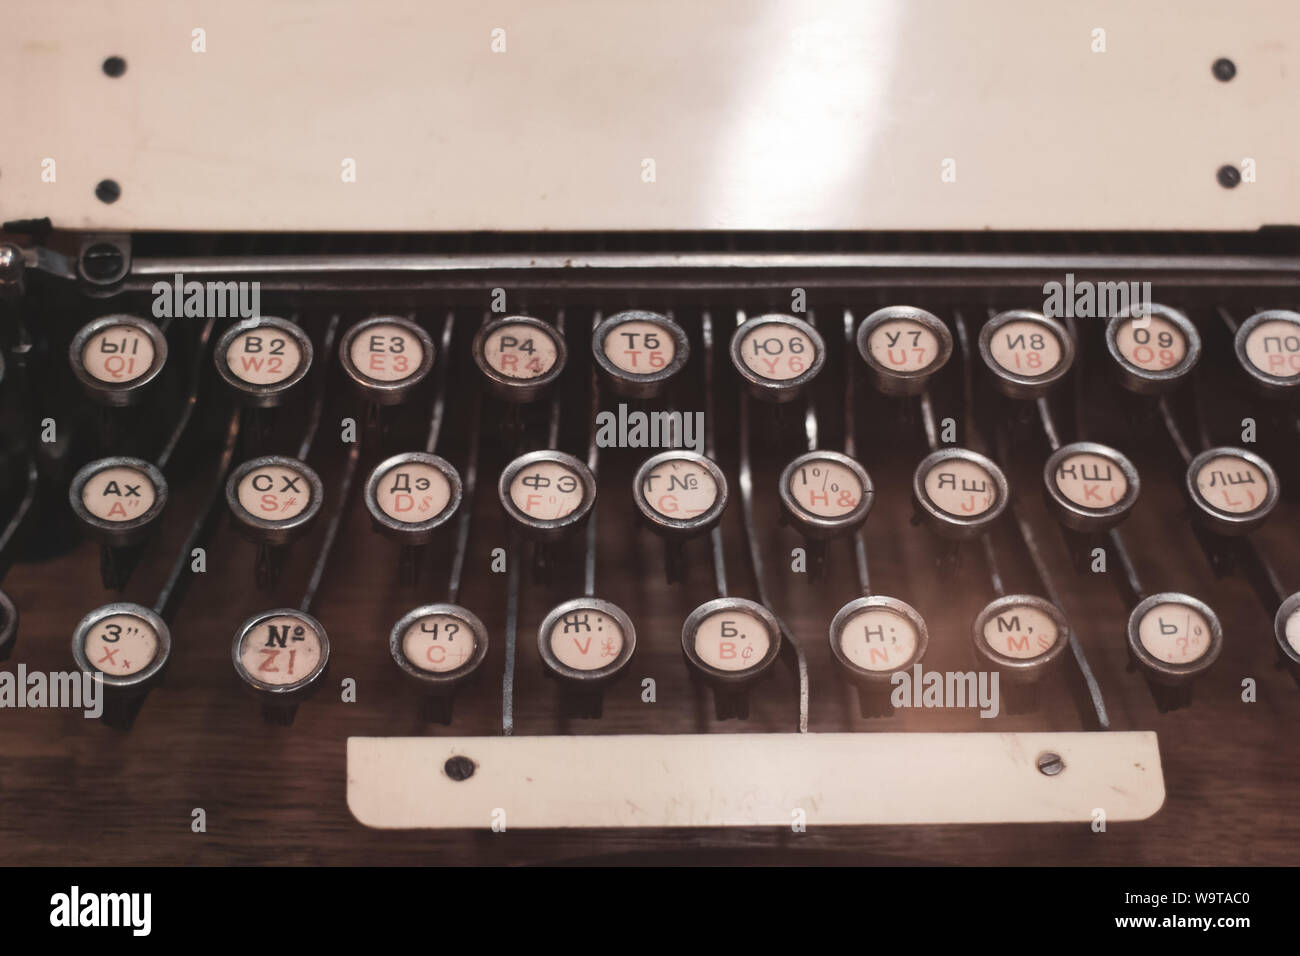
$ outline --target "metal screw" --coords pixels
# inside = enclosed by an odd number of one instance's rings
[[[25,262],[20,249],[11,245],[1,245],[0,250],[0,294],[7,296],[21,295],[23,290],[23,279],[25,267]]]
[[[121,193],[120,185],[115,181],[111,179],[106,179],[101,181],[96,185],[95,192],[96,197],[101,201],[107,204],[115,203],[120,197]]]
[[[1040,772],[1048,776],[1054,776],[1060,773],[1066,768],[1063,760],[1059,754],[1052,752],[1044,752],[1037,757],[1037,767]]]
[[[1219,58],[1213,63],[1212,68],[1213,75],[1219,80],[1223,82],[1227,82],[1234,78],[1236,74],[1236,67],[1232,60],[1225,58]]]
[[[1229,189],[1236,187],[1241,181],[1241,173],[1234,165],[1224,165],[1217,170],[1216,178],[1220,185]]]
[[[444,771],[449,778],[455,781],[464,781],[473,775],[476,769],[476,765],[469,757],[458,755],[447,759],[444,765]]]
[[[125,272],[125,254],[119,245],[107,242],[98,242],[83,250],[81,261],[82,272],[90,280],[97,283],[112,283],[122,278]]]

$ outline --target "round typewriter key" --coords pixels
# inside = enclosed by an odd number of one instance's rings
[[[549,612],[538,629],[539,651],[546,675],[561,682],[564,694],[564,712],[569,716],[600,717],[603,689],[624,672],[634,653],[636,640],[634,627],[629,617],[613,603],[589,597],[584,597],[559,604]]]
[[[457,470],[444,459],[436,455],[420,452],[395,455],[380,463],[371,474],[366,485],[364,498],[375,528],[386,535],[407,544],[424,544],[433,539],[435,531],[455,514],[461,502],[462,486]]]
[[[951,355],[953,347],[952,337],[946,325],[931,312],[907,306],[893,306],[876,311],[864,319],[857,331],[857,347],[871,374],[877,388],[887,395],[913,395],[922,392],[933,375],[943,368]]]
[[[596,482],[586,465],[568,454],[551,450],[542,450],[524,454],[510,463],[502,473],[498,485],[499,497],[508,516],[528,536],[537,539],[546,539],[559,537],[582,523],[588,516],[596,499]]]
[[[1016,594],[996,598],[983,609],[974,622],[973,637],[977,652],[984,661],[1001,669],[1012,680],[1038,680],[1047,666],[1060,659],[1069,641],[1069,627],[1064,615],[1056,605],[1039,597]]]
[[[394,405],[405,401],[417,385],[427,376],[435,361],[435,347],[428,333],[415,322],[405,318],[390,316],[379,316],[366,319],[349,329],[340,342],[340,359],[345,371],[364,397],[379,405]]]
[[[476,363],[487,379],[489,390],[497,397],[509,402],[529,402],[540,396],[562,373],[567,357],[567,346],[556,328],[536,318],[517,315],[498,319],[480,328],[473,339],[472,352]]]
[[[1275,633],[1280,657],[1296,681],[1300,684],[1300,592],[1290,595],[1279,607],[1275,619]]]
[[[1080,532],[1097,532],[1106,530],[1120,523],[1132,509],[1139,495],[1140,483],[1137,471],[1129,459],[1113,448],[1092,442],[1078,442],[1061,447],[1049,457],[1044,467],[1044,481],[1048,501],[1058,520],[1067,527]]]
[[[330,647],[328,637],[322,625],[313,616],[296,609],[282,608],[256,614],[244,622],[231,645],[234,669],[252,693],[263,701],[265,717],[272,722],[291,723],[298,702],[318,686],[328,666]]]
[[[539,649],[545,667],[554,676],[590,687],[606,683],[619,675],[630,660],[635,649],[635,631],[631,621],[621,609],[609,602],[593,598],[585,597],[563,603],[553,608],[543,621],[538,632]]]
[[[1276,474],[1271,466],[1257,454],[1237,448],[1221,447],[1207,450],[1196,456],[1188,467],[1186,475],[1186,487],[1199,519],[1215,532],[1226,535],[1245,534],[1259,527],[1273,510],[1279,500],[1279,487]]]
[[[699,606],[687,618],[683,627],[682,642],[685,659],[691,674],[713,686],[718,719],[748,716],[748,691],[754,682],[768,674],[779,652],[781,637],[779,624],[773,614],[763,605],[740,598],[718,598]]]
[[[1131,612],[1127,629],[1128,646],[1133,661],[1142,669],[1160,710],[1177,709],[1190,703],[1192,681],[1212,665],[1222,650],[1222,629],[1217,616],[1205,603],[1185,594],[1166,592],[1145,597]]]
[[[1108,323],[1106,330],[1107,347],[1119,369],[1122,383],[1132,391],[1143,394],[1157,394],[1171,390],[1194,368],[1200,356],[1201,348],[1199,333],[1189,319],[1177,310],[1159,305],[1151,305],[1149,315],[1132,313],[1113,317]]]
[[[1016,594],[997,598],[988,604],[975,619],[972,633],[977,657],[985,665],[997,669],[1007,683],[1002,689],[1008,713],[1024,713],[1038,708],[1037,684],[1047,672],[1059,663],[1068,644],[1070,632],[1065,616],[1056,605],[1036,596]]]
[[[92,399],[109,406],[125,406],[138,403],[146,393],[146,387],[156,380],[165,363],[168,351],[166,338],[153,322],[132,315],[116,314],[94,320],[79,330],[72,340],[69,351],[70,364],[75,377]]]
[[[390,650],[397,665],[409,677],[426,688],[440,688],[461,682],[479,667],[486,655],[488,644],[487,632],[480,619],[470,611],[454,604],[431,604],[414,609],[399,620],[390,633]]]
[[[170,634],[167,625],[153,610],[128,602],[116,602],[99,607],[81,619],[72,637],[72,653],[77,666],[100,684],[104,692],[104,719],[110,726],[129,727],[146,693],[160,679],[170,656]]]
[[[138,689],[152,681],[164,667],[170,652],[170,635],[166,624],[151,610],[133,603],[119,602],[105,605],[87,614],[78,625],[73,638],[73,654],[79,668],[92,674],[107,687]]]
[[[306,531],[318,515],[322,505],[323,487],[319,477],[304,461],[282,456],[263,456],[243,463],[231,473],[226,486],[227,503],[241,531],[255,542],[276,545],[286,544]]]
[[[717,524],[728,503],[727,485],[721,469],[707,457],[687,451],[669,451],[650,457],[637,471],[633,484],[633,494],[638,510],[654,529],[665,536],[687,538],[706,532]]]
[[[0,589],[0,661],[8,660],[16,644],[19,616],[18,611],[12,600],[4,591]]]
[[[655,395],[669,379],[685,365],[689,355],[689,342],[684,331],[668,317],[657,313],[642,311],[624,311],[603,320],[593,332],[592,348],[595,359],[617,393],[624,396],[643,398]]]
[[[765,401],[781,403],[794,400],[806,385],[815,378],[825,362],[825,345],[819,333],[806,322],[791,315],[769,314],[748,319],[738,328],[731,339],[730,352],[733,363],[754,396]]]
[[[236,324],[226,331],[218,342],[214,355],[215,364],[220,377],[234,389],[242,401],[253,407],[271,407],[281,404],[290,390],[305,378],[310,367],[313,355],[311,340],[299,326],[280,318],[263,316],[247,319]]]
[[[69,490],[70,504],[79,521],[97,538],[113,546],[125,546],[141,540],[147,535],[163,512],[168,496],[167,483],[161,472],[152,464],[140,459],[125,457],[110,457],[91,462],[79,470],[74,477]]]
[[[486,656],[488,645],[487,631],[480,619],[467,609],[454,604],[441,603],[421,606],[404,615],[393,627],[389,639],[390,651],[396,664],[408,680],[424,692],[424,711],[426,719],[443,724],[451,723],[454,696],[459,688],[474,677]]]
[[[1289,393],[1300,384],[1300,313],[1284,310],[1268,310],[1250,316],[1237,330],[1234,343],[1236,354],[1241,365],[1263,391],[1277,395]]]
[[[858,688],[862,716],[887,716],[894,711],[889,699],[893,674],[909,669],[923,658],[928,642],[928,632],[921,614],[904,602],[887,596],[868,596],[855,599],[841,608],[832,620],[829,633],[832,656]]]
[[[874,501],[874,491],[868,474],[858,462],[843,454],[827,451],[813,451],[797,457],[786,466],[779,479],[779,494],[784,513],[805,536],[815,540],[832,538],[852,532],[864,523]]]
[[[1064,325],[1040,313],[1026,310],[1013,310],[998,314],[985,323],[979,335],[979,350],[984,363],[994,375],[994,381],[999,390],[1011,398],[1030,399],[1042,396],[1071,369],[1074,355],[1074,343]]]
[[[920,516],[939,534],[947,538],[962,539],[976,536],[992,525],[1003,512],[1008,502],[1009,490],[1005,476],[996,464],[984,456],[966,449],[950,448],[931,453],[916,468],[913,481],[913,497]]]

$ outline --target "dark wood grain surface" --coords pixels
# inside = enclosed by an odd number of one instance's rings
[[[1125,608],[1107,575],[1075,572],[1039,491],[1044,448],[1028,437],[1005,464],[1105,696],[1113,728],[1157,731],[1169,798],[1155,818],[1093,833],[1087,824],[817,828],[801,835],[778,829],[455,832],[369,830],[352,819],[345,804],[345,740],[352,735],[499,734],[506,578],[489,570],[491,550],[508,544],[494,483],[516,440],[499,428],[500,406],[488,404],[483,425],[483,460],[461,602],[483,617],[492,639],[483,679],[460,696],[451,728],[428,725],[388,653],[388,632],[398,617],[416,604],[444,599],[451,538],[442,540],[417,586],[398,584],[396,547],[373,532],[355,495],[315,612],[331,635],[330,677],[290,727],[268,726],[231,671],[230,643],[241,621],[258,610],[298,604],[323,531],[294,547],[284,578],[272,594],[253,588],[252,549],[223,519],[208,547],[208,571],[195,577],[172,625],[174,652],[165,683],[152,692],[129,733],[59,710],[0,710],[0,862],[8,864],[499,864],[590,861],[1043,864],[1290,864],[1300,846],[1294,803],[1300,788],[1295,728],[1300,720],[1300,690],[1276,664],[1271,614],[1239,578],[1216,579],[1190,532],[1173,454],[1157,433],[1141,434],[1124,416],[1096,349],[1100,326],[1085,326],[1088,418],[1096,437],[1132,454],[1143,476],[1143,498],[1123,530],[1148,590],[1179,589],[1208,600],[1224,622],[1226,649],[1187,710],[1158,714],[1140,674],[1126,671]],[[689,579],[674,588],[664,583],[661,542],[632,521],[631,475],[647,451],[609,450],[601,458],[597,594],[622,606],[635,622],[640,642],[631,674],[607,694],[602,720],[566,721],[557,717],[556,688],[540,672],[535,628],[550,607],[581,592],[580,546],[572,544],[548,588],[524,579],[515,703],[518,735],[794,731],[797,683],[784,666],[756,693],[749,721],[718,723],[709,700],[688,678],[680,651],[681,621],[714,594],[706,541],[688,545]],[[781,465],[802,450],[797,415],[775,424],[756,408],[756,515],[774,603],[806,650],[811,671],[812,732],[1071,730],[1086,727],[1064,674],[1049,679],[1038,713],[981,720],[970,711],[903,711],[888,719],[863,720],[827,649],[829,619],[855,592],[849,550],[833,545],[827,576],[818,582],[790,571],[790,550],[802,542],[779,522],[774,488]],[[866,531],[875,591],[913,602],[930,624],[929,668],[971,670],[970,621],[992,596],[979,551],[967,548],[955,575],[936,570],[937,549],[926,531],[911,524],[910,471],[923,455],[919,425],[862,383],[858,400],[860,455],[879,491]],[[19,645],[9,664],[49,671],[70,669],[69,639],[82,614],[116,597],[99,584],[97,545],[83,540],[60,554],[17,564],[2,583],[23,614]],[[218,452],[219,404],[210,390],[206,430],[189,455],[161,530],[121,597],[151,605],[189,527]],[[454,362],[444,454],[463,463],[473,371],[465,349],[476,315],[461,316]],[[1297,503],[1287,498],[1257,539],[1289,589],[1300,586]],[[562,403],[562,448],[585,455],[587,357],[579,330]],[[1207,387],[1224,443],[1251,400],[1231,389],[1233,358],[1211,337]],[[313,459],[326,483],[328,512],[342,459],[338,420],[358,407],[336,377]],[[724,355],[719,355],[716,424],[721,462],[735,487],[738,392]],[[830,331],[833,358],[817,391],[825,444],[837,445],[844,349]],[[419,448],[431,398],[427,388],[394,416],[385,452]],[[734,499],[723,523],[732,594],[755,597]],[[995,538],[1010,590],[1039,591],[1012,525],[1004,521]],[[674,399],[684,409],[702,409],[696,357]],[[277,440],[291,448],[302,424],[293,412],[282,418]],[[940,395],[939,414],[963,417],[951,387]],[[640,702],[642,677],[657,680],[657,703]],[[342,679],[356,680],[356,703],[339,699]],[[206,810],[207,832],[191,832],[193,809]],[[1256,681],[1258,701],[1242,702],[1242,681]],[[540,447],[542,428],[534,419],[524,445]],[[680,314],[698,345],[698,315]],[[434,329],[441,310],[431,306],[419,314]],[[572,329],[590,322],[589,314],[571,314]],[[168,420],[170,407],[160,401],[151,413]],[[717,320],[725,343],[731,314]],[[378,459],[368,448],[362,474]],[[319,316],[305,321],[319,335]]]

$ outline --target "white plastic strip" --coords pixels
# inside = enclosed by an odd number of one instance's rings
[[[1153,815],[1163,804],[1165,792],[1156,736],[1153,732],[1070,733],[733,734],[614,736],[350,738],[348,742],[348,805],[362,824],[378,828],[469,828],[664,827],[834,825],[1092,821],[1101,810],[1107,821],[1141,820]],[[1051,776],[1037,767],[1043,753],[1059,754],[1065,769]]]
[[[6,219],[48,216],[64,228],[306,231],[828,229],[1245,229],[1300,222],[1300,125],[1295,122],[1300,5],[1269,0],[1096,0],[1088,4],[947,0],[661,0],[657,3],[505,0],[470,3],[382,0],[362,10],[346,0],[224,0],[220,3],[45,1],[7,4],[0,43],[5,82],[0,108],[0,214]],[[1226,190],[1215,179],[1224,164],[1239,167],[1242,185]],[[1231,57],[1238,74],[1224,83],[1211,71],[1218,57]],[[97,182],[117,182],[121,197],[109,205],[96,198]],[[107,77],[100,66],[110,54],[126,60],[125,73]]]

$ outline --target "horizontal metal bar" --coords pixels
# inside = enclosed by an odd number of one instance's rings
[[[1104,272],[1154,271],[1300,274],[1300,256],[1101,254],[798,253],[739,252],[665,253],[590,253],[421,254],[417,253],[162,257],[144,257],[133,260],[130,273],[133,278],[171,278],[174,274],[197,275],[212,273],[256,276],[294,274],[475,272],[612,270],[616,271],[703,270],[928,271],[1034,270],[1052,272],[1082,270]]]

